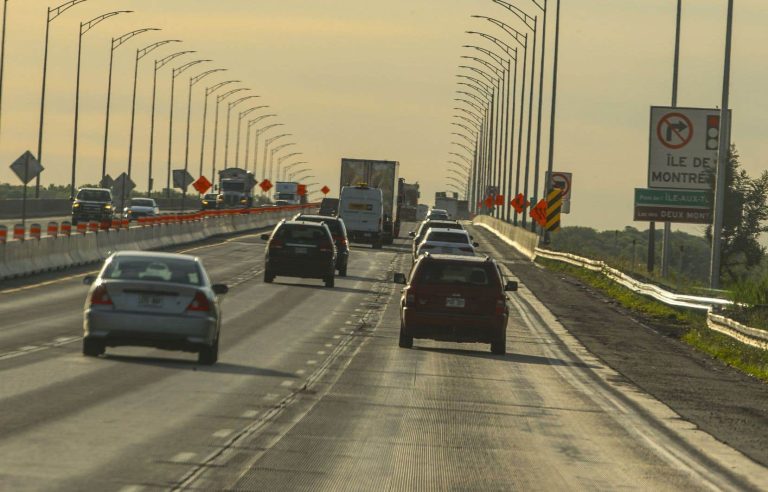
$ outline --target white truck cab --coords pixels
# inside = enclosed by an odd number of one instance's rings
[[[338,216],[344,221],[350,241],[354,242],[370,244],[377,249],[382,248],[383,238],[383,194],[381,189],[368,187],[365,183],[355,186],[346,186],[342,188],[339,201]]]

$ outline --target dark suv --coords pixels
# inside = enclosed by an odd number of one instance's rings
[[[305,278],[318,278],[324,281],[326,287],[333,287],[335,278],[336,250],[331,232],[325,223],[294,221],[283,220],[275,228],[271,234],[264,234],[260,237],[268,242],[266,249],[264,279],[265,283],[271,283],[276,276],[285,276]]]
[[[432,255],[428,253],[416,260],[401,298],[401,324],[399,340],[400,347],[412,348],[414,338],[423,338],[441,341],[491,343],[491,353],[503,355],[506,351],[506,328],[509,313],[507,303],[506,291],[517,291],[517,282],[511,281],[504,284],[500,270],[495,261],[489,258],[447,255]],[[396,273],[394,282],[406,284],[405,274]]]
[[[350,252],[349,243],[344,221],[339,218],[317,215],[309,215],[299,214],[292,219],[295,221],[301,221],[326,224],[329,229],[334,240],[337,252],[336,264],[336,268],[340,276],[345,277],[347,274],[347,269]]]
[[[76,226],[77,222],[94,220],[99,222],[112,221],[114,210],[111,191],[109,189],[97,188],[80,188],[74,198],[72,206],[72,224]]]

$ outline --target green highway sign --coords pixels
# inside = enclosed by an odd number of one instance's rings
[[[687,190],[643,189],[639,188],[635,190],[635,207],[641,206],[674,207],[704,209],[708,210],[711,209],[710,196],[710,192],[706,190]]]

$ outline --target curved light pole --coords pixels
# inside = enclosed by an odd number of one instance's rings
[[[469,174],[471,171],[471,166],[469,165],[464,164],[460,163],[457,161],[450,160],[446,162],[448,163],[448,164],[456,166],[464,171]]]
[[[43,75],[42,73],[42,92],[40,106],[40,112],[38,134],[37,159],[42,164],[44,122],[46,91],[47,71],[49,47],[50,26],[52,21],[71,8],[88,0],[69,0],[54,8],[48,7],[46,21],[46,26],[44,46]],[[40,183],[40,175],[36,176],[35,197],[39,199]]]
[[[274,167],[274,157],[277,152],[287,147],[296,145],[295,141],[290,143],[285,143],[275,147],[275,148],[271,149],[270,156],[270,176],[274,177],[276,182],[279,178],[279,165],[276,173]]]
[[[169,140],[168,149],[167,172],[167,179],[166,194],[167,198],[170,198],[171,189],[173,142],[173,122],[175,99],[175,82],[178,76],[193,66],[210,61],[206,59],[201,59],[188,62],[179,67],[172,69],[171,80],[171,89],[169,119]]]
[[[311,168],[303,168],[303,169],[295,171],[291,173],[289,173],[288,178],[291,181],[293,181],[297,175],[303,173],[312,171],[311,170]]]
[[[463,173],[457,169],[453,168],[450,168],[445,171],[448,173],[453,173],[460,177],[460,178],[464,178],[465,180],[469,180],[469,173],[467,172]]]
[[[482,125],[482,122],[475,113],[463,108],[458,107],[454,107],[453,109],[461,112],[467,115],[466,117],[462,114],[456,114],[452,115],[452,117],[460,119],[469,123],[475,126],[479,130]]]
[[[309,179],[317,178],[313,175],[306,175],[304,176],[303,176],[295,178],[295,181],[301,183],[299,182]]]
[[[530,155],[533,124],[532,120],[534,92],[533,85],[535,78],[537,31],[538,18],[534,16],[530,16],[520,9],[509,4],[503,4],[493,0],[495,2],[506,7],[514,7],[510,10],[523,21],[527,28],[534,33],[531,61],[531,87],[529,92],[527,142],[526,147],[526,160],[523,191],[524,196],[528,197],[528,189],[530,169]],[[526,70],[528,55],[528,34],[520,31],[494,18],[475,15],[474,18],[484,19],[499,27],[512,37],[524,50],[523,74]],[[523,105],[521,105],[518,150],[518,167],[520,166],[522,146],[522,133]],[[524,104],[525,84],[525,77],[524,75],[521,99]],[[522,215],[522,226],[527,227],[527,214]],[[533,226],[535,229],[535,221],[533,221]],[[533,204],[537,200],[532,200]]]
[[[108,77],[108,81],[106,107],[105,128],[104,135],[104,144],[102,162],[102,171],[101,175],[102,181],[106,174],[110,118],[112,86],[113,76],[113,65],[115,50],[130,39],[140,34],[150,31],[156,31],[161,30],[156,28],[144,28],[132,31],[116,38],[112,38],[111,43]]]
[[[286,165],[283,169],[283,174],[282,179],[285,180],[288,174],[288,171],[299,165],[305,164],[309,164],[308,163],[307,161],[299,161]]]
[[[220,104],[233,95],[245,91],[251,90],[247,88],[237,88],[228,91],[225,93],[217,96],[216,102],[215,121],[213,142],[212,170],[212,174],[215,180],[216,175],[218,148],[219,119],[220,111]]]
[[[201,147],[200,158],[199,175],[203,177],[203,169],[205,154],[206,134],[208,114],[208,108],[209,96],[213,94],[225,86],[241,82],[238,80],[229,80],[205,88],[205,97],[201,137]],[[212,168],[211,183],[215,182],[215,168]]]
[[[240,169],[240,154],[242,127],[242,122],[245,117],[250,114],[258,110],[263,109],[269,108],[269,105],[262,105],[258,106],[252,107],[243,111],[239,112],[238,116],[237,135],[236,139],[235,162],[235,166]],[[245,166],[242,167],[247,170],[248,164],[248,157],[246,156],[245,162]]]
[[[195,76],[190,77],[188,91],[188,102],[186,128],[185,158],[184,165],[185,172],[188,172],[189,166],[190,136],[192,101],[192,93],[195,85],[205,78],[213,74],[227,70],[222,68],[208,70]],[[181,210],[184,210],[187,192],[187,188],[182,189],[182,199]]]
[[[130,129],[127,174],[128,179],[130,180],[132,172],[133,153],[134,145],[135,126],[136,104],[138,77],[138,73],[139,61],[156,49],[169,43],[180,42],[180,40],[164,40],[149,45],[142,49],[138,49],[136,55],[134,70],[131,117]],[[122,190],[120,208],[124,207],[126,186],[122,186]]]
[[[225,142],[225,168],[229,168],[229,154],[230,132],[231,112],[233,108],[246,101],[252,99],[261,97],[257,95],[247,95],[249,96],[244,96],[234,101],[228,103],[228,107],[226,123]]]
[[[154,147],[156,104],[157,82],[157,77],[158,71],[172,60],[190,53],[195,53],[191,50],[181,51],[169,55],[161,59],[156,59],[154,62],[153,85],[152,97],[149,152],[148,161],[148,187],[147,196],[151,197],[153,186],[153,167]]]
[[[265,140],[264,150],[263,157],[263,173],[266,179],[273,180],[271,165],[269,174],[267,174],[267,160],[269,147],[271,143],[287,136],[293,135],[289,133],[284,133]]]
[[[70,198],[74,198],[76,181],[77,151],[79,119],[80,91],[82,50],[82,40],[84,35],[97,25],[103,21],[114,16],[124,13],[132,13],[133,11],[120,10],[107,13],[96,17],[86,22],[80,22],[78,45],[77,66],[76,83],[75,106],[73,140],[73,151],[71,177],[71,189]]]
[[[192,94],[195,85],[205,78],[215,73],[225,71],[228,69],[220,68],[215,69],[211,69],[189,78],[188,97],[188,109],[187,114],[186,135],[185,158],[185,170],[188,170],[190,143],[191,114],[192,108]],[[199,175],[203,175],[201,171]],[[206,97],[206,103],[207,101],[207,95]]]
[[[473,139],[462,133],[458,132],[451,132],[451,135],[453,135],[461,137],[465,140],[466,140],[469,145],[473,145],[476,143],[476,139]]]
[[[250,159],[251,137],[251,129],[258,123],[268,118],[276,117],[278,115],[274,113],[270,114],[262,115],[248,121],[246,128],[246,142],[245,169],[249,168]],[[255,175],[257,171],[257,166],[256,157],[258,153],[258,136],[256,139],[256,149],[254,154],[253,171]],[[279,126],[280,124],[274,125]]]
[[[302,152],[293,152],[280,157],[277,160],[277,168],[276,175],[279,180],[280,178],[281,173],[280,172],[282,163],[287,159],[293,157],[300,155],[304,155],[303,154]],[[283,172],[283,177],[285,174],[285,172]]]
[[[473,164],[472,160],[465,156],[465,155],[455,152],[449,152],[449,155],[452,155],[457,157],[465,161],[466,165],[471,167]]]

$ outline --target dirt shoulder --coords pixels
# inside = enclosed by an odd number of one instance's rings
[[[684,418],[716,438],[768,467],[768,385],[693,349],[678,339],[682,334],[678,327],[661,325],[640,317],[618,305],[615,301],[572,277],[547,271],[528,261],[494,235],[482,228],[474,227],[473,235],[481,243],[503,253],[503,261],[525,286],[543,301],[563,326],[591,352],[636,385],[673,409]]]

